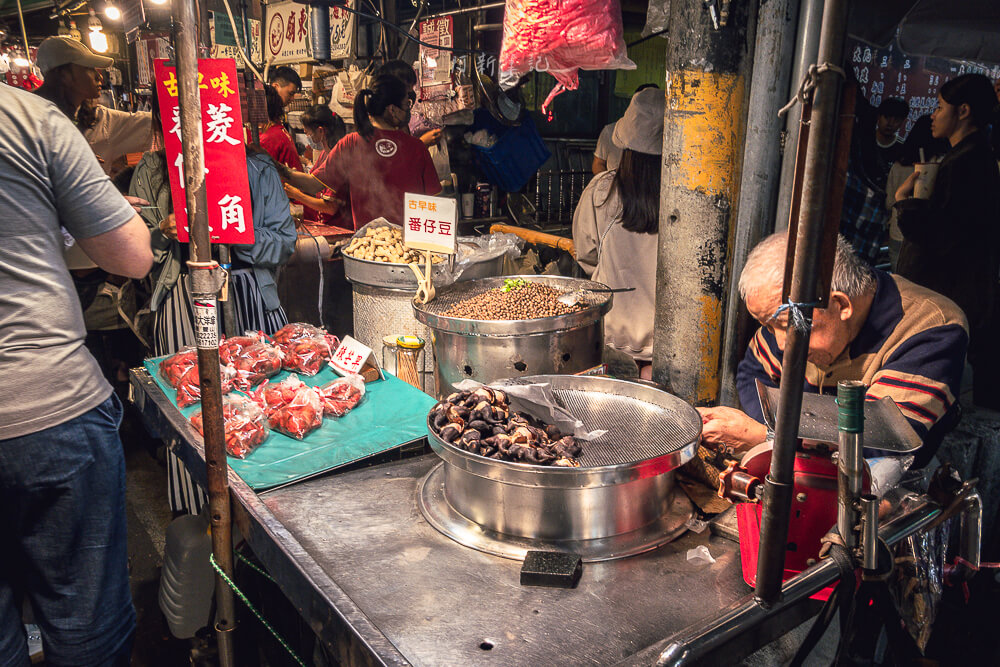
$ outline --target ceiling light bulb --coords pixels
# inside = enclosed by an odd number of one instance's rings
[[[149,0],[154,4],[159,5],[163,5],[167,3],[167,0]]]
[[[119,20],[121,16],[121,12],[113,3],[109,1],[105,8],[105,14],[107,18],[113,21]]]
[[[93,8],[90,8],[89,11],[88,26],[91,31],[98,31],[102,30],[103,26],[100,20],[96,15]]]
[[[98,53],[104,53],[108,51],[108,42],[107,37],[103,32],[97,31],[92,31],[89,36],[91,49]]]

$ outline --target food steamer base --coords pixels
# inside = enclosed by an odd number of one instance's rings
[[[674,470],[695,456],[700,441],[702,422],[694,408],[675,396],[645,385],[603,377],[548,375],[512,379],[491,384],[498,386],[539,382],[549,383],[558,402],[584,424],[586,431],[607,430],[606,434],[585,444],[579,467],[538,466],[491,459],[468,452],[437,437],[429,427],[429,443],[443,461],[420,483],[417,501],[423,515],[434,528],[462,545],[503,557],[522,560],[527,550],[551,550],[580,554],[584,561],[610,560],[648,551],[681,535],[694,507],[674,483]]]

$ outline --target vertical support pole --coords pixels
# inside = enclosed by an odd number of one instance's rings
[[[811,64],[815,63],[818,52],[824,0],[800,0],[799,20],[791,76],[791,91],[796,91]],[[781,168],[778,201],[775,219],[775,230],[788,229],[792,208],[793,190],[796,168],[796,149],[798,145],[803,109],[797,104],[789,110],[784,119],[785,136]]]
[[[852,553],[860,542],[860,536],[858,531],[860,518],[860,498],[862,494],[864,460],[863,456],[864,404],[866,387],[861,381],[840,381],[837,388],[838,418],[838,515],[837,528],[846,548]]]
[[[735,381],[736,368],[743,354],[753,322],[738,296],[738,281],[748,254],[761,239],[773,231],[779,187],[778,175],[781,163],[781,133],[784,123],[777,113],[789,96],[790,64],[793,53],[798,16],[799,0],[770,0],[761,4],[758,17],[747,118],[746,140],[743,152],[743,168],[734,238],[723,339],[720,403],[727,405],[737,405]]]
[[[810,332],[789,326],[783,358],[774,443],[770,471],[765,483],[755,596],[765,607],[778,601],[781,589],[792,497],[794,461]],[[795,245],[788,301],[800,304],[813,302],[817,298],[818,274],[833,162],[835,137],[838,130],[841,77],[836,71],[827,69],[818,73],[812,108],[809,142],[806,152],[799,220],[795,239],[788,240]],[[843,47],[846,31],[848,0],[827,0],[824,10],[818,63],[839,67],[843,61]],[[811,322],[813,307],[801,306],[802,315]]]
[[[754,2],[735,0],[731,3],[728,24],[716,28],[707,6],[700,0],[673,0],[670,9],[670,39],[666,61],[665,104],[653,360],[653,378],[689,403],[704,405],[715,402],[719,387],[719,365],[734,211],[739,189],[749,48],[752,43]]]
[[[224,572],[232,578],[233,566],[230,502],[223,416],[218,340],[218,310],[219,270],[212,258],[207,212],[200,98],[198,82],[198,45],[196,39],[198,23],[194,0],[174,0],[172,8],[178,85],[187,213],[190,235],[191,260],[189,264],[197,340],[202,409],[204,418],[204,438],[214,559]],[[216,576],[217,621],[216,625],[220,662],[223,667],[230,667],[234,664],[232,631],[236,625],[233,594],[221,577]]]

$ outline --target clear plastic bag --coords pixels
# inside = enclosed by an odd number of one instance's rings
[[[159,365],[159,372],[161,377],[173,388],[177,388],[184,374],[192,367],[197,365],[197,352],[195,348],[191,347],[185,347],[173,355],[161,361]]]
[[[303,384],[294,393],[290,401],[272,411],[268,417],[268,421],[271,428],[292,437],[300,440],[322,425],[324,411],[319,392],[314,388]]]
[[[278,373],[282,369],[284,355],[279,347],[262,342],[258,342],[242,349],[238,355],[230,355],[229,365],[235,372],[233,383],[236,388],[245,391],[259,384],[268,378]]]
[[[635,69],[636,65],[628,57],[623,35],[622,17],[619,0],[564,0],[559,3],[538,2],[538,0],[507,0],[504,16],[503,40],[500,57],[500,87],[505,90],[513,88],[523,76],[532,70],[550,73],[558,82],[541,107],[544,113],[554,97],[564,90],[575,90],[578,86],[578,70]]]
[[[272,413],[292,400],[301,388],[308,386],[293,373],[280,382],[274,383],[266,381],[254,390],[248,392],[248,396],[261,407],[266,416],[270,417]]]
[[[184,408],[201,400],[199,366],[195,364],[186,370],[180,379],[176,387],[176,400],[178,407]],[[223,395],[230,392],[234,389],[233,381],[236,375],[235,370],[228,366],[220,366],[221,388]]]
[[[316,375],[332,357],[340,342],[338,338],[322,329],[306,323],[290,323],[275,333],[273,338],[282,355],[282,368],[308,376]]]
[[[245,396],[235,394],[223,397],[223,413],[226,450],[229,455],[242,459],[259,446],[266,440],[270,432],[263,410],[255,403]],[[203,412],[199,410],[189,419],[199,432],[203,434]]]
[[[355,373],[333,381],[315,389],[320,397],[323,408],[324,416],[331,417],[342,417],[358,405],[365,393],[365,383],[363,378]]]

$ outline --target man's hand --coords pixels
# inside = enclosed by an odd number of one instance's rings
[[[176,216],[172,213],[160,221],[159,226],[161,233],[167,238],[173,240],[177,240]]]
[[[721,406],[706,408],[697,408],[703,420],[703,444],[710,449],[715,449],[723,453],[736,454],[744,452],[766,440],[767,434],[766,426],[758,422],[741,411],[733,408]]]
[[[124,195],[125,200],[130,204],[137,214],[140,214],[142,207],[147,207],[151,206],[150,202],[144,199],[137,197],[132,196]]]
[[[424,133],[420,136],[420,140],[425,146],[430,147],[437,144],[442,134],[442,128],[435,128]]]
[[[301,202],[304,195],[299,189],[285,182],[284,188],[286,195],[289,199],[296,200]]]

